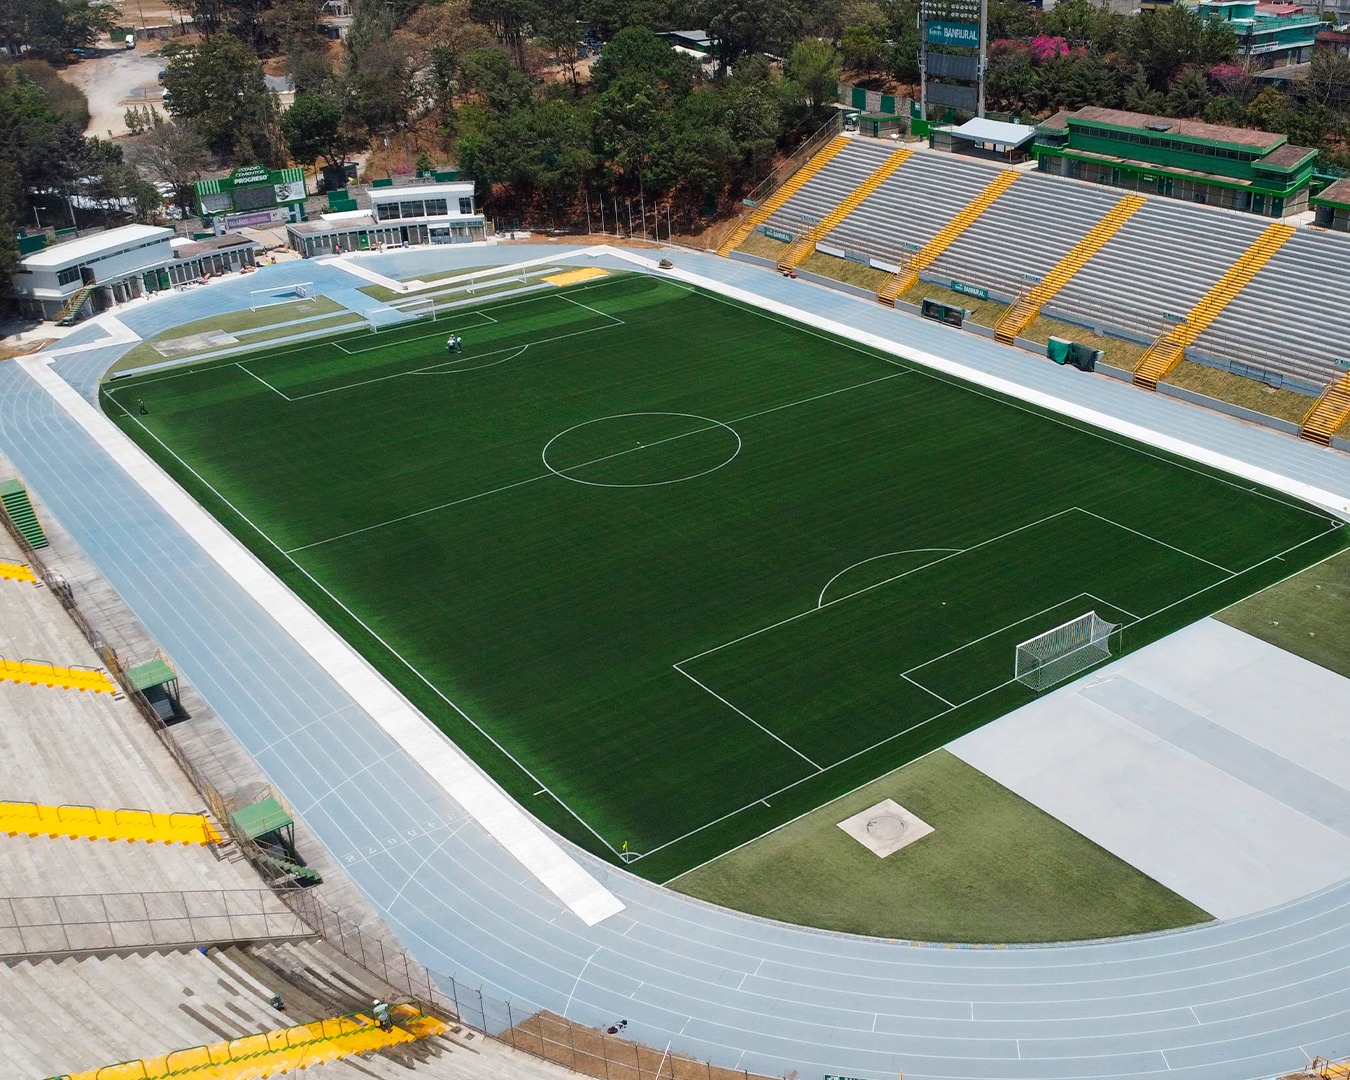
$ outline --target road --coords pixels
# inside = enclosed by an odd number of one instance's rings
[[[157,81],[158,72],[164,68],[166,59],[150,54],[156,43],[140,43],[136,49],[103,49],[98,56],[74,64],[61,71],[62,77],[82,90],[88,99],[91,120],[84,134],[112,139],[129,134],[124,119],[125,110],[132,105],[156,105],[162,113],[162,90]]]

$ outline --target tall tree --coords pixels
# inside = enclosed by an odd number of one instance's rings
[[[591,69],[591,84],[597,91],[604,92],[615,82],[630,77],[649,80],[668,90],[682,92],[692,86],[695,70],[693,62],[675,51],[650,30],[635,27],[622,30],[607,43]]]
[[[205,143],[192,125],[184,120],[172,120],[154,126],[129,149],[127,155],[130,162],[154,178],[173,187],[173,202],[186,212],[192,208],[192,185],[199,179],[208,159]]]
[[[1143,11],[1132,20],[1123,44],[1128,63],[1142,67],[1150,87],[1165,93],[1176,73],[1189,64],[1205,68],[1230,61],[1236,56],[1237,39],[1230,25],[1204,17],[1186,5],[1170,5]]]
[[[3,0],[0,4],[0,39],[11,54],[18,54],[22,48],[32,57],[60,63],[72,49],[94,44],[100,34],[107,33],[117,22],[119,15],[116,8],[83,0]]]
[[[298,94],[290,108],[281,115],[281,127],[291,158],[298,163],[309,165],[321,157],[327,165],[338,165],[345,162],[348,145],[345,128],[342,103],[328,97],[310,94]]]
[[[168,63],[164,80],[166,108],[176,117],[191,121],[213,152],[252,162],[274,165],[283,164],[277,119],[279,113],[275,94],[268,89],[257,57],[243,42],[229,34],[216,34],[196,47],[175,54]]]
[[[840,55],[826,42],[810,38],[797,42],[784,65],[784,74],[787,80],[787,92],[796,100],[805,103],[813,112],[837,97],[840,68]]]

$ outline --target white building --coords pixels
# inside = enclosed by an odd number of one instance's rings
[[[146,271],[163,265],[174,258],[171,243],[174,233],[171,228],[143,225],[130,225],[53,245],[22,258],[13,280],[13,291],[24,311],[55,320],[67,305],[76,305],[71,314],[77,315],[96,291],[109,290],[102,307],[139,295],[131,281]]]
[[[369,250],[387,246],[460,243],[485,240],[487,221],[474,205],[474,184],[469,181],[401,187],[372,187],[366,190],[371,208],[324,214],[319,219],[287,225],[290,247],[307,257],[342,251]]]
[[[253,265],[258,244],[237,234],[214,238],[210,245],[179,240],[175,246],[175,232],[169,228],[136,224],[126,226],[48,246],[22,258],[11,288],[22,312],[58,322],[72,322],[90,312],[104,311],[113,305],[187,281]]]

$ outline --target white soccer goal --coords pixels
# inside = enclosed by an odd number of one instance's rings
[[[378,332],[382,330],[403,326],[410,322],[419,321],[435,322],[437,311],[434,299],[430,297],[420,297],[401,301],[394,305],[385,305],[365,310],[364,315],[372,331]]]
[[[1038,692],[1077,675],[1110,656],[1110,638],[1119,626],[1102,620],[1095,611],[1091,611],[1017,645],[1015,657],[1015,679]]]
[[[315,296],[313,282],[279,285],[270,288],[250,290],[249,295],[251,312],[264,308],[306,300]]]

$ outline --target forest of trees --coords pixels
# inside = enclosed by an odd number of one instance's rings
[[[186,206],[191,183],[209,164],[337,164],[360,150],[388,147],[381,165],[391,171],[450,161],[478,183],[482,200],[499,221],[561,227],[578,220],[591,200],[636,199],[667,208],[682,227],[726,209],[827,116],[840,78],[906,93],[918,76],[917,0],[352,0],[353,27],[344,44],[328,40],[318,24],[321,0],[176,0],[201,33],[163,46],[165,109],[127,115],[141,133],[126,146],[83,137],[82,103],[70,98],[50,67],[26,59],[0,71],[0,129],[11,150],[0,164],[0,216],[14,226],[72,215],[70,193],[94,187],[135,215],[159,201],[136,172],[166,184]],[[1286,91],[1239,67],[1234,33],[1180,5],[1122,17],[1089,0],[1062,0],[1044,15],[1018,0],[991,0],[988,99],[991,110],[1032,122],[1058,109],[1095,104],[1287,132],[1292,142],[1320,148],[1327,163],[1350,166],[1350,59],[1318,51],[1308,78]],[[0,0],[0,35],[58,63],[108,30],[106,8],[83,0]],[[655,31],[703,27],[722,44],[717,63],[702,66],[666,46]],[[285,111],[264,79],[264,67],[286,73],[296,97]]]

